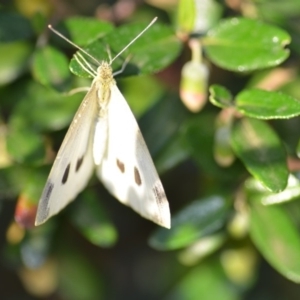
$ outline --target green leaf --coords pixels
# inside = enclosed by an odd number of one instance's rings
[[[61,25],[66,28],[68,32],[68,36],[69,36],[72,42],[80,46],[86,45],[92,42],[97,39],[102,37],[108,33],[108,32],[112,31],[114,27],[111,23],[105,22],[94,18],[80,17],[70,17]]]
[[[19,177],[22,176],[23,178],[20,183],[22,186],[22,193],[26,194],[27,197],[31,200],[33,204],[38,204],[41,195],[48,176],[49,175],[50,167],[49,165],[42,165],[44,166],[34,167],[23,167],[18,169],[18,173],[17,173]]]
[[[299,231],[285,210],[283,206],[263,206],[257,201],[251,201],[250,228],[250,233],[254,243],[261,252],[267,261],[280,273],[287,278],[297,283],[300,283],[300,240]]]
[[[215,253],[227,242],[228,236],[226,232],[222,231],[223,232],[218,232],[202,238],[184,249],[180,252],[178,258],[181,263],[186,266],[192,266],[197,264],[213,253]]]
[[[201,34],[206,33],[208,29],[209,29],[218,22],[222,14],[223,10],[222,4],[217,1],[213,0],[209,1],[202,1],[201,4],[194,0],[182,0],[178,2],[177,24],[178,30],[177,30],[180,35],[186,37],[190,34]]]
[[[155,164],[157,169],[159,173],[162,173],[173,168],[182,162],[189,158],[189,152],[187,146],[182,142],[182,138],[178,137],[179,136],[175,136],[170,140],[168,142],[159,154],[158,158],[155,160]]]
[[[26,19],[20,15],[15,13],[2,10],[1,12],[0,10],[0,43],[14,42],[16,41],[27,40],[33,36],[33,31],[30,25],[30,21]]]
[[[32,47],[29,43],[21,41],[22,42],[16,42],[4,44],[0,44],[0,66],[1,64],[0,73],[0,86],[7,84],[13,81],[17,78],[23,73],[26,68],[30,58],[32,51]]]
[[[178,11],[177,20],[179,28],[184,32],[187,33],[193,32],[195,28],[196,18],[196,2],[193,0],[180,0],[178,6]]]
[[[241,165],[234,165],[229,168],[223,168],[218,165],[215,160],[214,154],[212,150],[214,146],[215,140],[215,127],[211,125],[215,123],[216,115],[211,113],[205,113],[189,119],[184,125],[181,130],[181,134],[183,141],[186,145],[192,157],[197,163],[200,167],[203,172],[206,176],[212,176],[223,182],[226,182],[226,184],[239,177],[244,170],[242,170]]]
[[[122,75],[146,74],[156,72],[166,67],[179,55],[181,48],[181,43],[175,35],[170,27],[160,24],[155,24],[127,49],[118,60],[113,62],[114,70],[120,70],[126,58],[130,57],[130,61]],[[84,49],[99,61],[108,60],[107,48],[108,46],[113,57],[116,55],[130,43],[146,26],[145,24],[131,24],[119,27],[102,39],[94,42]],[[82,68],[74,58],[71,60],[70,67],[71,71],[76,75],[84,77],[91,77]]]
[[[228,90],[224,87],[220,85],[214,84],[215,85],[211,85],[209,89],[210,95],[209,99],[212,104],[218,107],[223,108],[231,107],[233,104],[233,99],[232,95],[229,90]]]
[[[43,140],[39,134],[27,128],[12,128],[9,133],[7,140],[7,148],[10,155],[19,163],[41,163],[45,155],[44,144]]]
[[[139,122],[141,130],[145,139],[147,145],[150,152],[154,157],[160,153],[168,144],[178,133],[182,125],[188,119],[189,115],[187,111],[183,109],[183,105],[179,98],[171,94],[172,95],[165,95],[140,118]]]
[[[98,196],[90,191],[85,191],[79,195],[78,200],[74,203],[71,217],[73,222],[75,225],[85,237],[88,240],[92,243],[98,246],[107,247],[111,247],[116,243],[117,239],[117,233],[116,229],[109,219],[104,209],[101,205],[101,203]]]
[[[132,57],[129,64],[134,64],[138,71],[133,74],[143,73],[144,74],[157,72],[170,64],[180,53],[182,45],[180,41],[176,36],[171,27],[160,23],[155,23],[152,27],[130,46],[129,50],[125,51],[122,56],[125,58],[131,55]],[[145,22],[144,24],[132,24],[120,27],[110,34],[105,37],[105,42],[110,47],[112,54],[117,54],[128,45],[128,43],[140,33],[146,26]]]
[[[299,139],[297,146],[297,156],[300,157],[300,141]]]
[[[83,255],[79,250],[78,244],[71,245],[64,242],[62,247],[57,252],[58,260],[59,294],[65,299],[79,300],[96,299],[104,299],[105,284],[100,272],[95,263],[87,255]]]
[[[268,22],[273,23],[281,24],[287,22],[288,22],[300,14],[300,8],[298,0],[291,0],[283,2],[284,1],[278,0],[269,0],[267,1],[265,0],[263,1],[256,2],[255,6],[258,14],[258,17],[268,21]]]
[[[242,298],[239,294],[241,292],[231,284],[222,269],[220,262],[216,259],[211,259],[192,269],[190,269],[172,289],[170,293],[167,295],[166,300],[181,300],[179,299],[192,300],[198,299],[205,300],[210,300],[214,299],[223,300],[237,300]]]
[[[29,129],[30,128],[36,132],[40,132],[46,130],[59,130],[69,125],[83,97],[83,93],[78,93],[71,96],[62,95],[52,90],[34,82],[26,82],[21,88],[23,88],[23,93],[22,98],[15,107],[9,122],[9,127],[21,130],[25,128]]]
[[[268,91],[257,89],[250,89],[243,91],[236,96],[236,108],[243,114],[252,117],[262,119],[278,119],[289,118],[294,117],[300,115],[300,101],[286,94],[280,92]]]
[[[231,145],[231,135],[233,119],[235,111],[234,109],[223,109],[220,113],[216,119],[215,124],[214,149],[213,147],[214,153],[214,157],[217,163],[221,166],[225,167],[230,166],[233,162],[235,158]]]
[[[282,62],[289,56],[289,50],[285,49],[285,46],[290,43],[290,36],[283,30],[274,26],[264,24],[256,20],[239,18],[234,18],[223,21],[214,28],[209,31],[207,36],[203,41],[208,57],[216,64],[221,67],[234,71],[245,72],[279,65]]]
[[[19,168],[18,168],[14,166],[4,168],[0,168],[0,203],[6,198],[16,198],[20,192],[22,185],[21,183],[23,178],[21,177],[19,172]],[[21,180],[19,179],[22,178]],[[0,206],[1,208],[1,203]]]
[[[39,36],[44,34],[44,33],[49,21],[49,16],[46,15],[44,11],[43,13],[40,9],[40,11],[35,13],[30,19],[30,22],[35,35]],[[51,10],[50,6],[52,5],[50,4],[52,3],[48,2],[50,10]],[[45,2],[42,4],[46,4]],[[50,11],[47,12],[50,13]]]
[[[288,184],[286,188],[281,192],[277,193],[273,193],[266,189],[260,182],[253,178],[249,178],[245,183],[245,187],[248,194],[251,199],[255,199],[260,201],[264,205],[269,205],[278,204],[299,199],[300,195],[300,183],[298,179],[294,176],[290,175],[288,179]]]
[[[220,196],[216,195],[205,198],[201,200],[196,200],[171,218],[171,229],[167,230],[162,228],[158,229],[152,236],[149,241],[151,246],[157,249],[164,250],[177,249],[189,245],[203,237],[216,232],[223,226],[230,212],[228,200]]]
[[[259,120],[244,118],[236,123],[233,129],[231,142],[233,149],[236,154],[243,162],[248,171],[264,185],[268,189],[271,191],[276,192],[282,191],[286,186],[289,173],[286,164],[286,154],[279,138],[267,123]]]
[[[68,61],[66,57],[61,52],[50,46],[45,47],[37,50],[34,55],[33,62],[33,74],[36,79],[41,83],[48,86],[52,86],[58,88],[62,88],[64,84],[71,75],[68,66]]]
[[[24,164],[14,164],[16,165],[6,168],[0,169],[0,202],[2,198],[12,197],[16,198],[20,193],[24,193],[31,200],[31,204],[37,204],[42,192],[43,187],[46,182],[50,169],[50,165],[36,166],[32,166]]]

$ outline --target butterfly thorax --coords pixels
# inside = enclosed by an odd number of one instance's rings
[[[110,97],[111,90],[111,86],[115,84],[115,79],[114,81],[112,69],[109,63],[103,61],[97,70],[97,75],[94,80],[94,82],[97,86],[97,92],[98,104],[100,108],[100,111],[106,110]]]

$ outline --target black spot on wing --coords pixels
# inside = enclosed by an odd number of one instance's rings
[[[67,182],[69,174],[70,168],[70,163],[69,163],[66,168],[64,172],[64,174],[62,178],[62,184],[65,184]]]
[[[141,177],[138,169],[136,168],[138,167],[134,167],[134,178],[137,185],[140,186],[142,183]]]
[[[83,154],[82,157],[81,157],[77,160],[76,167],[75,171],[77,172],[80,168],[83,162],[84,156]]]
[[[118,159],[116,159],[116,163],[120,171],[123,173],[125,172],[125,164]]]
[[[54,186],[55,185],[51,182],[47,182],[45,189],[45,198],[44,198],[47,205],[48,207],[48,202],[53,190]]]
[[[165,202],[164,201],[164,200],[166,197],[164,190],[161,184],[155,184],[153,188],[153,191],[156,199],[159,205],[160,205]]]
[[[152,189],[154,193],[157,205],[158,205],[160,214],[155,216],[156,222],[159,224],[163,224],[163,221],[161,213],[164,211],[166,204],[166,196],[163,188],[160,182],[157,182],[153,187],[153,189]]]
[[[40,201],[39,206],[39,212],[37,222],[38,223],[44,222],[44,220],[48,218],[49,212],[49,208],[48,204],[54,187],[54,185],[52,182],[48,181],[44,189],[43,195]]]

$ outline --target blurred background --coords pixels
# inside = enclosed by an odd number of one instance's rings
[[[8,1],[0,0],[0,299],[92,300],[97,299],[219,299],[224,300],[247,299],[300,299],[300,246],[299,227],[300,213],[298,196],[282,210],[265,211],[260,206],[247,204],[252,194],[244,192],[249,174],[241,161],[237,159],[226,143],[227,125],[232,116],[230,110],[222,110],[208,102],[208,86],[215,83],[223,85],[234,94],[250,85],[272,90],[283,90],[299,99],[300,95],[298,73],[300,4],[299,0],[278,1],[138,0],[103,1],[97,0],[20,0]],[[69,63],[76,50],[55,36],[46,27],[49,23],[82,47],[87,46],[99,60],[107,58],[105,46],[96,52],[97,41],[102,39],[116,53],[152,20],[156,15],[159,19],[127,53],[133,55],[132,64],[136,68],[130,68],[117,78],[117,83],[137,118],[167,194],[172,215],[172,230],[161,229],[114,199],[94,176],[85,190],[59,214],[41,226],[33,227],[37,204],[56,154],[74,114],[83,98],[85,93],[67,94],[77,86],[90,86],[91,80],[74,67],[69,70]],[[210,29],[229,17],[244,17],[265,22],[286,31],[292,38],[290,57],[280,66],[276,66],[287,58],[285,54],[268,68],[249,69],[243,72],[218,62],[202,56],[202,44]],[[285,147],[289,160],[289,169],[297,177],[299,164],[295,150],[299,139],[299,119],[295,118],[271,123]],[[282,255],[291,259],[287,262],[272,254],[277,242],[282,248]],[[222,128],[221,141],[216,138]],[[134,29],[130,24],[143,24]],[[120,61],[114,68],[118,70],[121,65]],[[298,182],[293,190],[300,190]]]

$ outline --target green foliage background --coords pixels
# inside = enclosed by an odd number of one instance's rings
[[[298,299],[300,292],[300,226],[299,137],[300,120],[299,39],[300,4],[298,0],[278,1],[241,1],[235,6],[231,2],[186,0],[153,2],[127,1],[129,10],[124,9],[122,1],[111,3],[92,1],[31,1],[20,0],[0,5],[0,250],[0,299],[222,299]],[[90,85],[91,79],[72,57],[76,50],[47,29],[48,23],[99,60],[108,59],[107,44],[113,57],[157,15],[159,20],[112,65],[115,71],[120,69],[125,59],[130,55],[130,62],[123,73],[117,76],[117,83],[136,116],[160,175],[171,207],[172,226],[170,230],[159,228],[116,201],[94,177],[73,203],[45,224],[36,228],[32,226],[38,201],[54,158],[66,131],[85,93],[68,93],[73,89]],[[192,36],[200,42],[205,60],[198,62],[209,66],[209,84],[203,76],[198,85],[208,85],[207,97],[209,101],[200,112],[192,113],[182,104],[179,94],[182,67],[191,57],[188,41]]]

